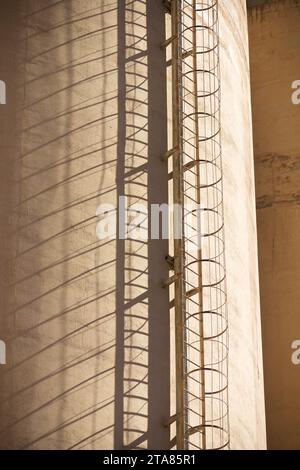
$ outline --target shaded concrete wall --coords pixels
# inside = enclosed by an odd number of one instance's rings
[[[167,242],[142,243],[137,241],[103,242],[96,239],[96,208],[103,203],[117,204],[118,196],[127,195],[129,204],[167,202],[167,170],[158,158],[167,148],[166,130],[165,57],[158,45],[164,40],[164,11],[160,2],[95,0],[83,1],[28,0],[1,2],[1,77],[8,83],[8,104],[1,107],[1,337],[7,343],[7,365],[1,368],[0,448],[63,449],[119,448],[128,447],[168,448],[169,432],[163,425],[169,415],[169,324],[167,291],[161,289],[161,278],[169,276],[164,258],[167,253]]]
[[[258,275],[256,221],[251,112],[247,18],[246,1],[242,0],[230,2],[230,9],[227,0],[221,0],[220,5],[221,71],[222,101],[222,133],[224,181],[226,256],[229,326],[229,417],[232,449],[263,449],[265,445],[265,422],[263,377],[261,343],[261,332]]]
[[[299,310],[300,296],[299,285],[300,279],[299,256],[300,237],[299,198],[299,169],[300,147],[299,141],[300,107],[292,104],[292,83],[300,78],[300,2],[295,0],[269,2],[266,6],[250,9],[249,16],[252,85],[254,126],[255,164],[256,178],[262,317],[268,447],[272,449],[299,449],[300,443],[299,413],[300,399],[300,367],[293,365],[291,359],[292,354],[291,343],[300,338],[300,323]]]

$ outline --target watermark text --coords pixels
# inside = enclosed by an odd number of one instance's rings
[[[4,341],[0,340],[0,365],[5,365],[6,363],[6,345]]]
[[[292,364],[297,366],[300,365],[300,340],[296,340],[292,342],[291,347],[294,350],[292,354],[291,359]]]
[[[0,105],[5,105],[6,103],[6,83],[2,80],[0,80]]]
[[[295,90],[292,94],[292,103],[295,105],[299,105],[300,103],[300,80],[296,80],[292,83],[291,87],[294,91]]]
[[[142,203],[135,203],[129,204],[127,196],[120,196],[118,202],[118,206],[111,204],[102,204],[97,207],[96,214],[100,219],[95,230],[98,240],[124,240],[128,239],[141,241],[154,240],[166,240],[170,238],[170,223],[172,223],[172,239],[186,239],[186,250],[201,249],[201,239],[207,223],[205,216],[208,212],[199,205],[192,203],[185,204],[184,208],[177,204],[153,204],[149,205]]]

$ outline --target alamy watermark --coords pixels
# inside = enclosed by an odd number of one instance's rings
[[[172,235],[173,239],[180,239],[184,236],[186,243],[186,248],[188,251],[201,248],[201,239],[207,218],[205,215],[206,211],[199,205],[193,203],[185,204],[184,208],[176,204],[152,204],[148,205],[140,202],[138,203],[129,204],[127,196],[120,196],[118,202],[118,206],[111,204],[102,204],[97,207],[96,214],[100,219],[95,230],[98,240],[123,240],[128,239],[141,241],[165,239],[170,239],[170,221],[172,221]]]
[[[296,340],[292,342],[291,347],[294,350],[291,356],[291,360],[292,364],[297,366],[300,365],[300,340]]]
[[[0,365],[5,365],[6,363],[6,345],[4,341],[0,340]]]
[[[6,98],[6,83],[2,80],[0,80],[0,105],[5,105],[7,101]]]
[[[295,90],[292,94],[292,103],[295,105],[299,105],[300,103],[300,80],[296,80],[292,83],[291,87],[294,91]]]

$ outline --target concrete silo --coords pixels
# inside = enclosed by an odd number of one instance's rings
[[[168,2],[137,0],[72,0],[56,2],[51,0],[2,1],[1,12],[1,69],[7,88],[7,104],[1,107],[1,227],[1,337],[7,345],[7,365],[1,366],[0,445],[2,449],[133,449],[137,448],[168,449],[175,429],[166,425],[174,410],[175,373],[172,343],[174,316],[167,289],[162,289],[162,281],[170,275],[165,258],[169,251],[168,240],[140,240],[138,236],[128,239],[99,240],[95,234],[103,215],[115,217],[114,207],[120,210],[124,200],[138,212],[144,212],[141,206],[168,203],[169,169],[159,157],[171,149],[167,123],[170,112],[168,63],[163,45],[169,28]],[[246,1],[239,0],[229,7],[227,0],[219,2],[219,50],[220,64],[224,215],[229,349],[228,370],[228,401],[222,411],[229,420],[228,432],[232,449],[265,448],[265,435],[257,256]],[[146,230],[141,219],[138,230]]]
[[[300,377],[298,355],[300,331],[299,310],[299,280],[300,276],[299,261],[299,137],[300,111],[297,90],[299,86],[300,66],[299,50],[300,38],[300,2],[295,0],[279,1],[262,2],[249,10],[249,26],[254,127],[255,170],[256,176],[260,276],[263,343],[266,398],[266,410],[268,445],[271,449],[299,449],[300,442],[299,415]]]

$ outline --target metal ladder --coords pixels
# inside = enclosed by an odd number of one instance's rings
[[[174,228],[180,236],[174,237],[174,288],[176,363],[176,414],[171,421],[176,421],[176,449],[229,449],[228,402],[228,320],[227,316],[223,201],[223,183],[220,117],[220,82],[218,0],[172,0],[166,3],[171,16],[172,30],[171,37],[163,45],[172,47],[172,100],[173,148],[166,157],[172,157],[173,205],[182,208],[174,212]]]

